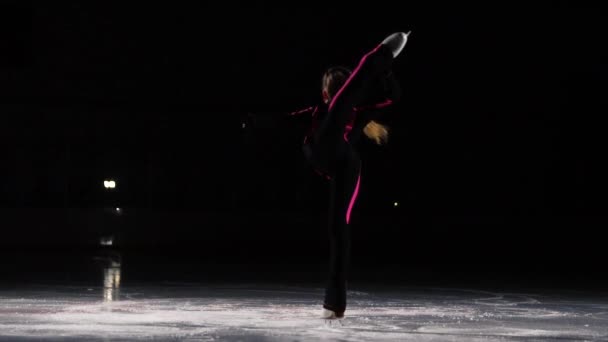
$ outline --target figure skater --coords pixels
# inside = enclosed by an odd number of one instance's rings
[[[330,252],[329,275],[325,290],[322,318],[329,319],[343,318],[346,307],[347,273],[350,254],[350,217],[359,191],[361,160],[354,146],[362,133],[379,145],[385,143],[388,137],[388,128],[374,120],[380,111],[395,102],[399,96],[399,88],[391,69],[393,61],[405,47],[409,33],[397,32],[387,37],[377,46],[362,57],[353,72],[344,67],[333,67],[328,69],[322,77],[322,93],[323,105],[309,108],[290,114],[297,115],[312,113],[312,125],[304,140],[303,149],[306,158],[316,172],[329,180],[330,186],[329,228]],[[386,97],[385,102],[373,103],[373,96],[379,88],[385,91]]]

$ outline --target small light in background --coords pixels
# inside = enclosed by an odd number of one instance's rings
[[[121,208],[117,207],[116,206],[115,210],[118,214],[119,213],[123,210]]]
[[[398,207],[399,205],[399,204],[396,200],[393,204],[394,207]]]
[[[111,236],[107,236],[109,237],[104,237],[100,238],[100,244],[103,246],[112,246],[113,244],[113,237]]]
[[[116,186],[116,182],[113,180],[104,180],[104,187],[107,189],[114,189]]]

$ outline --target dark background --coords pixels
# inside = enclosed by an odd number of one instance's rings
[[[361,56],[392,32],[413,30],[408,45],[393,67],[405,94],[386,119],[393,132],[387,147],[361,143],[364,162],[360,196],[353,218],[353,278],[447,281],[537,281],[554,286],[605,286],[605,239],[608,180],[606,166],[606,13],[594,2],[562,1],[455,3],[407,2],[373,2],[345,7],[300,3],[247,5],[235,3],[125,5],[111,2],[72,3],[5,1],[0,4],[0,231],[5,275],[39,276],[43,270],[61,270],[56,277],[73,277],[86,267],[85,257],[98,252],[101,236],[114,235],[115,246],[132,276],[147,277],[157,265],[169,265],[176,279],[212,274],[210,270],[245,270],[270,276],[293,272],[296,280],[309,270],[322,280],[328,253],[326,226],[327,185],[308,168],[300,149],[307,120],[289,118],[285,114],[320,102],[320,74],[331,65],[355,66]],[[104,190],[103,179],[116,179],[117,190]],[[53,263],[57,255],[68,262]]]

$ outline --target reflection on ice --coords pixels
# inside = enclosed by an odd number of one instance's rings
[[[120,263],[112,261],[108,268],[104,268],[104,301],[114,301],[119,299],[120,281]]]
[[[99,262],[103,272],[103,299],[107,302],[116,301],[120,299],[121,264],[121,255],[119,252],[112,250],[106,250],[94,259]]]

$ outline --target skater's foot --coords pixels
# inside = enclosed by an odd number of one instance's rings
[[[322,312],[321,318],[326,319],[339,319],[344,318],[344,312],[337,312],[330,310],[324,308]]]
[[[406,32],[397,32],[390,35],[383,40],[382,44],[387,46],[391,51],[394,59],[401,53],[407,42],[410,32],[404,33]]]

